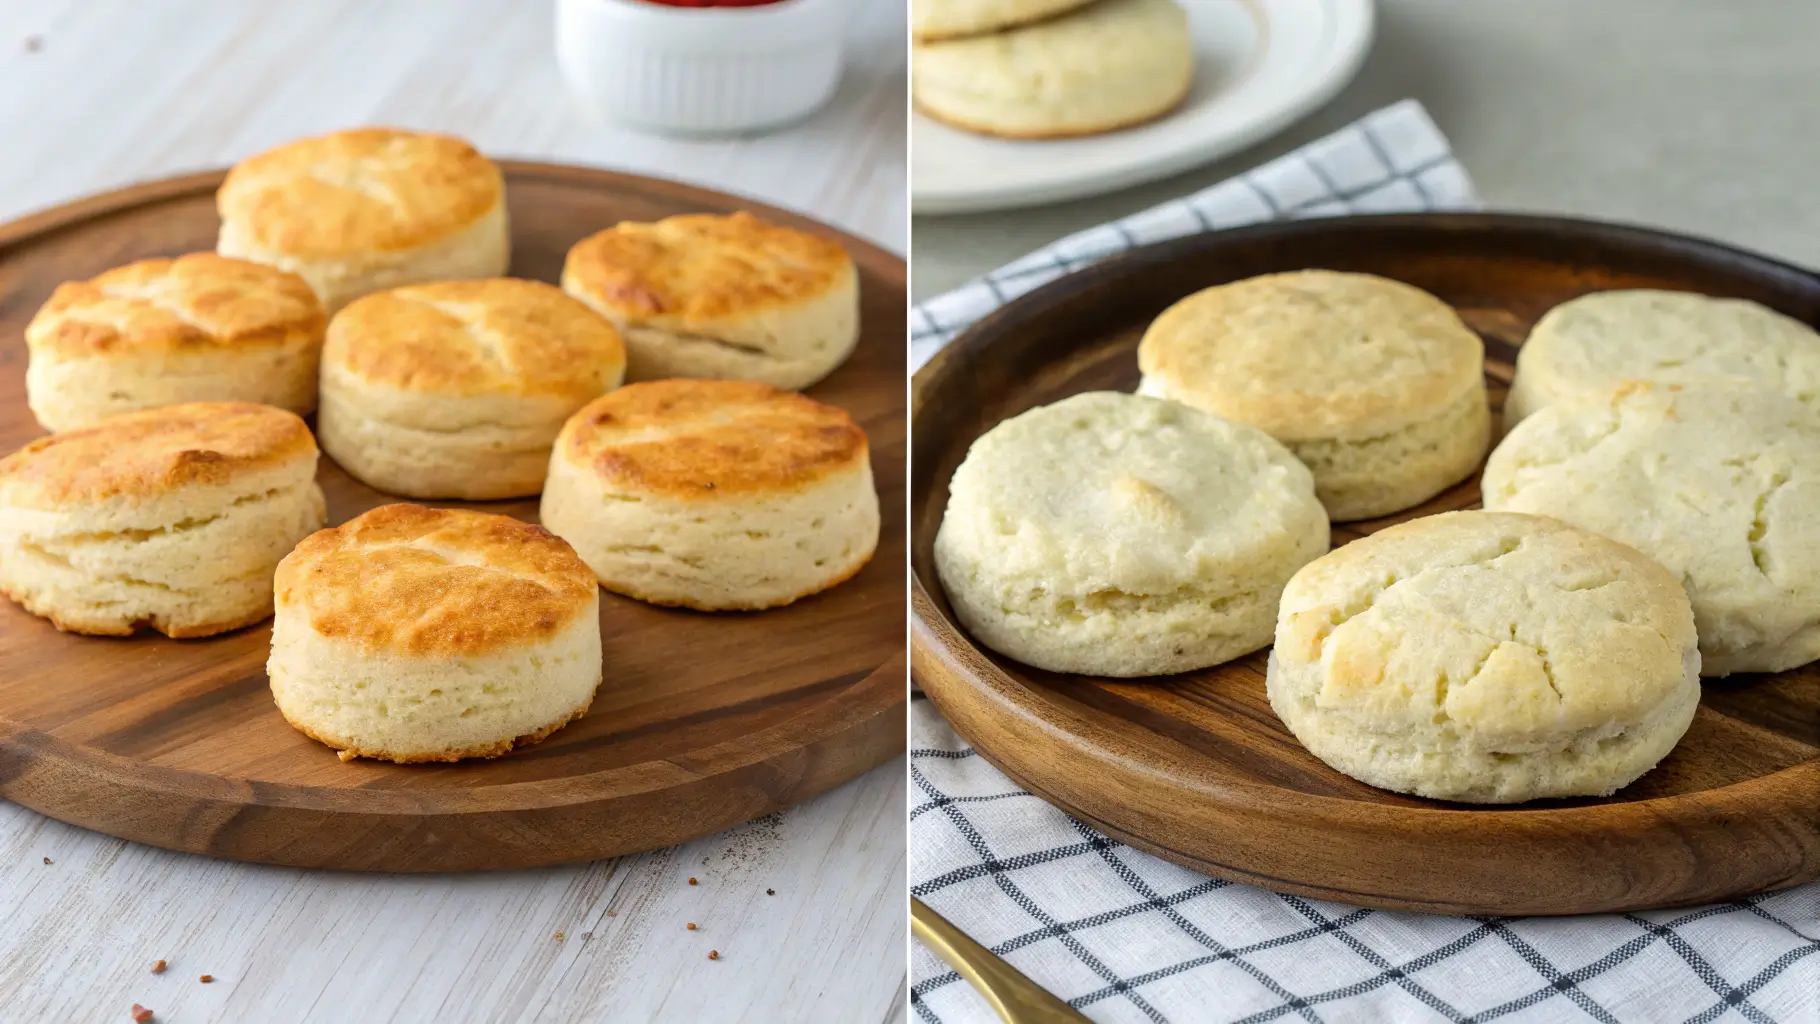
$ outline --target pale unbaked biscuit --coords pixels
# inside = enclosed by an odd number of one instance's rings
[[[912,54],[912,93],[916,107],[929,116],[969,131],[1014,138],[1048,138],[1097,134],[1142,123],[1169,113],[1188,95],[1194,74],[1194,51],[1186,14],[1174,0],[1102,0],[1055,18],[993,34],[916,44]]]
[[[928,41],[983,34],[1042,20],[1086,6],[1095,0],[912,0],[910,7],[911,32],[918,41]]]
[[[273,614],[272,570],[298,541],[324,524],[325,498],[314,480],[318,450],[304,422],[291,412],[249,403],[192,403],[128,413],[32,442],[0,462],[0,591],[63,630],[98,635],[127,635],[146,627],[176,638],[206,636],[246,626]]]
[[[628,351],[627,380],[647,381],[681,377],[756,380],[784,389],[804,388],[826,377],[850,355],[859,337],[858,276],[852,259],[838,243],[740,213],[729,215],[679,215],[653,223],[625,222],[583,239],[569,250],[562,273],[562,287],[612,321],[623,333]]]
[[[1341,772],[1380,788],[1465,803],[1514,803],[1537,798],[1610,795],[1660,762],[1686,731],[1698,705],[1700,660],[1691,607],[1675,578],[1636,550],[1550,518],[1469,510],[1416,519],[1353,542],[1306,566],[1284,589],[1267,677],[1268,698],[1282,721],[1310,752]]]
[[[315,408],[317,368],[326,318],[310,286],[295,274],[249,262],[199,252],[174,259],[146,259],[108,271],[90,280],[61,284],[25,329],[30,356],[26,384],[29,404],[39,423],[51,431],[87,426],[109,415],[194,401],[243,401],[271,405],[304,415]]]
[[[1176,403],[1106,392],[1077,395],[1006,420],[975,441],[950,483],[950,498],[933,548],[941,582],[961,623],[985,646],[1040,669],[1108,676],[1151,676],[1203,668],[1255,651],[1269,643],[1278,596],[1292,573],[1328,548],[1329,528],[1308,470],[1265,433]]]
[[[570,547],[541,528],[505,516],[402,504],[384,506],[304,540],[276,569],[277,608],[267,669],[276,706],[293,727],[337,750],[342,760],[363,757],[406,763],[497,756],[544,738],[585,713],[603,676],[598,590],[592,575]]]
[[[552,444],[566,419],[583,405],[620,384],[625,368],[625,350],[616,328],[581,303],[546,283],[506,278],[415,285],[369,295],[344,308],[331,323],[323,358],[318,432],[325,452],[351,474],[382,491],[419,498],[495,499],[536,494],[542,488]]]
[[[557,441],[542,499],[541,522],[573,545],[608,590],[652,603],[711,611],[777,607],[835,586],[857,573],[871,558],[878,540],[880,517],[865,433],[840,409],[754,382],[676,380],[628,385],[592,403],[571,417]]]
[[[1588,294],[1554,307],[1538,321],[1519,350],[1515,376],[1502,413],[1505,431],[1551,403],[1579,392],[1609,388],[1629,379],[1685,384],[1717,378],[1781,391],[1820,409],[1820,336],[1808,325],[1750,301],[1660,290],[1613,290]]]
[[[1693,603],[1705,676],[1781,671],[1820,659],[1820,413],[1780,393],[1716,381],[1685,385],[1632,382],[1559,400],[1518,425],[1493,452],[1482,481],[1485,508],[1550,515],[1635,547],[1679,578]]]
[[[469,144],[452,136],[365,127],[295,141],[240,162],[229,173],[216,198],[222,223],[216,251],[295,272],[310,284],[331,314],[360,295],[401,285],[442,280],[501,276],[508,270],[510,247],[503,180],[498,168]]]
[[[1487,451],[1491,427],[1484,380],[1482,343],[1447,304],[1418,288],[1372,275],[1310,270],[1257,277],[1207,289],[1176,303],[1154,321],[1139,344],[1140,393],[1180,401],[1259,428],[1280,440],[1313,471],[1317,492],[1334,521],[1351,521],[1386,515],[1418,505],[1471,475]]]

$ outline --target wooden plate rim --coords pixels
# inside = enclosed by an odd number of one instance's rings
[[[463,813],[472,792],[510,796],[523,811],[551,810],[674,787],[677,783],[659,778],[628,786],[656,762],[643,762],[573,776],[459,789],[373,789],[307,786],[227,777],[136,760],[68,741],[0,719],[0,744],[28,747],[74,766],[103,787],[148,793],[171,792],[194,798],[200,789],[210,803],[261,807],[279,806],[334,813],[414,818]],[[749,757],[715,760],[726,752],[711,747],[691,753],[709,760],[670,768],[690,775],[689,786],[808,750],[832,737],[867,728],[879,719],[907,709],[907,654],[901,650],[867,674],[847,681],[807,710],[745,737]],[[837,238],[860,265],[899,288],[907,288],[908,272],[906,261],[877,244],[795,212],[737,194],[664,179],[590,167],[535,161],[499,159],[509,189],[514,177],[576,183],[610,190],[653,193],[718,209],[733,205],[774,220]],[[0,225],[0,253],[81,224],[135,208],[215,192],[228,173],[224,167],[132,184],[39,210]],[[245,787],[257,789],[257,801]]]
[[[1666,827],[1664,813],[1672,809],[1677,826],[1722,827],[1743,813],[1784,812],[1820,822],[1820,760],[1811,760],[1739,783],[1684,795],[1574,807],[1481,809],[1456,805],[1414,806],[1371,804],[1321,794],[1295,793],[1253,783],[1212,777],[1197,765],[1172,764],[1171,784],[1184,784],[1221,813],[1279,821],[1316,836],[1326,829],[1414,834],[1414,830],[1490,839],[1499,833],[1539,837],[1629,827],[1648,832]],[[1797,277],[1811,285],[1820,275],[1801,267],[1714,241],[1631,224],[1540,215],[1493,213],[1374,214],[1271,223],[1198,234],[1137,247],[1030,290],[966,329],[912,376],[911,431],[913,453],[926,394],[956,366],[994,342],[1002,330],[1102,280],[1123,277],[1137,267],[1175,261],[1187,255],[1267,239],[1401,228],[1442,232],[1551,233],[1566,240],[1622,245],[1646,244],[1668,257],[1719,258],[1747,265],[1757,273]],[[1016,681],[996,665],[938,607],[911,558],[911,666],[917,685],[945,711],[946,673],[988,698],[1000,725],[1015,734],[1063,736],[1097,769],[1141,787],[1156,772],[1068,728],[1068,719],[1088,717]],[[1016,742],[980,754],[1030,790],[1097,826],[1154,851],[1211,864],[1206,854],[1174,851],[1145,836],[1136,836],[1062,801],[1029,779],[1046,777],[1040,766],[1027,765]],[[913,553],[923,513],[913,473],[910,498]],[[1312,886],[1262,875],[1250,868],[1228,867],[1230,873],[1284,884],[1281,888],[1310,890]],[[1223,794],[1277,797],[1234,808]],[[1096,720],[1096,725],[1123,733],[1139,729],[1127,722]],[[1328,894],[1356,898],[1373,895],[1335,889]],[[950,721],[965,737],[972,723]]]

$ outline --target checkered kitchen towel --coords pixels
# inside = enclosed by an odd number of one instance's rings
[[[911,883],[915,894],[967,933],[1097,1022],[1306,1022],[1557,1021],[1820,1024],[1820,884],[1705,908],[1577,918],[1454,918],[1376,911],[1288,896],[1201,876],[1115,842],[1016,787],[952,731],[930,701],[912,703]],[[959,331],[1015,296],[1079,267],[1149,241],[1284,217],[1477,206],[1471,182],[1420,105],[1405,100],[1288,156],[1200,193],[1066,239],[913,311],[913,354],[918,367]],[[912,943],[912,1010],[927,1024],[989,1024],[997,1018],[968,985],[923,947]]]

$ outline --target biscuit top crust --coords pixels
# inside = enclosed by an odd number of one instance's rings
[[[1748,602],[1762,608],[1756,630],[1775,642],[1815,621],[1820,601],[1820,413],[1787,395],[1718,380],[1686,385],[1630,381],[1611,388],[1583,392],[1544,408],[1515,426],[1489,459],[1481,484],[1487,508],[1558,515],[1607,536],[1640,546],[1687,585],[1710,611]],[[1711,640],[1728,630],[1713,628]]]
[[[278,612],[301,611],[317,634],[351,644],[367,652],[425,656],[470,656],[551,639],[596,607],[598,582],[568,544],[541,528],[506,516],[405,504],[378,507],[341,525],[312,534],[280,562],[274,579]]]
[[[1426,292],[1403,283],[1371,275],[1310,270],[1256,277],[1203,290],[1171,306],[1150,327],[1139,344],[1139,366],[1162,394],[1257,427],[1284,441],[1359,440],[1393,433],[1437,415],[1483,383],[1483,344],[1448,305]]]
[[[1319,663],[1323,682],[1315,703],[1373,730],[1458,731],[1498,750],[1520,754],[1595,730],[1618,731],[1644,722],[1697,664],[1693,612],[1678,580],[1633,548],[1547,517],[1467,510],[1417,519],[1352,542],[1307,565],[1292,578],[1281,600],[1274,657],[1292,671]]]
[[[682,330],[804,305],[849,284],[856,273],[852,260],[839,244],[816,235],[767,222],[742,211],[729,215],[697,214],[673,216],[653,223],[625,222],[585,238],[569,249],[562,276],[563,287],[621,321]]]
[[[1820,334],[1808,325],[1750,301],[1660,290],[1613,290],[1587,294],[1552,308],[1536,325],[1519,351],[1518,373],[1538,375],[1551,392],[1611,387],[1629,378],[1688,384],[1717,377],[1782,390],[1806,402],[1820,402]]]
[[[828,478],[868,465],[868,437],[845,410],[757,382],[678,379],[628,385],[591,402],[568,421],[556,443],[556,456],[593,473],[610,491],[698,501],[757,497],[795,492]]]
[[[1099,0],[1061,16],[1017,26],[1010,31],[990,32],[917,43],[913,74],[926,80],[936,80],[992,101],[1053,102],[1057,97],[1102,84],[1109,77],[1168,74],[1191,52],[1186,11],[1173,0]]]
[[[60,284],[26,328],[25,338],[31,351],[73,357],[193,352],[221,348],[320,343],[326,316],[310,285],[293,273],[211,253],[194,253],[175,258],[146,259],[113,269],[90,280]]]
[[[407,286],[365,296],[341,310],[331,323],[323,359],[327,365],[345,370],[368,383],[409,391],[464,396],[491,394],[549,395],[580,402],[619,384],[625,368],[625,349],[617,329],[589,307],[553,286],[536,281],[502,278]]]
[[[1174,402],[1106,391],[1073,396],[1005,420],[974,442],[952,479],[940,542],[990,560],[997,578],[1031,580],[1048,591],[1111,598],[1179,593],[1183,588],[1254,589],[1259,578],[1281,580],[1286,563],[1300,564],[1327,547],[1327,522],[1308,469],[1265,433]]]
[[[296,256],[324,258],[415,249],[468,227],[503,201],[503,180],[497,167],[466,141],[449,136],[381,128],[362,128],[294,141],[242,161],[230,171],[217,196],[218,212],[258,247]]]
[[[225,484],[236,478],[300,461],[313,468],[318,448],[303,420],[289,411],[245,402],[196,402],[115,415],[93,425],[62,432],[29,443],[0,462],[0,505],[53,510],[69,505],[122,499],[131,502],[158,498],[185,487]]]

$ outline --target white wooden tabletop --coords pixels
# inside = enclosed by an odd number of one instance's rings
[[[400,876],[321,873],[224,862],[125,843],[0,802],[0,1021],[123,1022],[136,1001],[170,1024],[221,1022],[795,1021],[894,1022],[905,1013],[905,766],[900,759],[800,807],[679,848],[570,868],[482,875]],[[841,91],[828,110],[778,135],[713,142],[658,139],[591,123],[564,96],[553,61],[551,4],[532,0],[309,0],[0,0],[0,220],[128,183],[221,165],[296,136],[369,122],[456,132],[496,155],[561,160],[671,177],[798,209],[902,252],[906,248],[904,11],[902,0],[855,0],[855,42]]]

